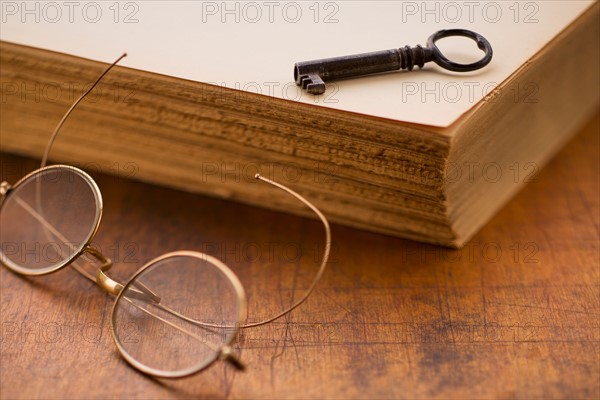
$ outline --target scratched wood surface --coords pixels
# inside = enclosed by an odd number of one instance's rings
[[[244,332],[236,347],[249,369],[242,374],[219,362],[198,375],[180,380],[151,379],[131,369],[119,356],[110,336],[108,320],[112,299],[70,269],[46,277],[26,279],[0,268],[1,324],[0,395],[4,398],[423,398],[599,398],[600,394],[600,328],[599,211],[599,129],[597,117],[524,188],[498,215],[462,249],[454,250],[333,226],[334,248],[329,268],[309,301],[282,321]],[[315,270],[323,235],[318,222],[122,179],[136,172],[134,165],[115,165],[113,170],[95,174],[105,200],[105,215],[94,243],[117,262],[112,274],[124,280],[150,258],[175,249],[198,249],[222,258],[239,276],[249,295],[250,320],[273,314],[302,293]],[[2,154],[1,177],[12,182],[36,166],[36,161]]]

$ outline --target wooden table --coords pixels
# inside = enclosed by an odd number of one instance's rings
[[[460,251],[333,226],[334,246],[330,266],[310,300],[283,320],[264,327],[245,331],[236,347],[248,368],[243,374],[220,362],[196,376],[180,380],[152,379],[135,371],[120,358],[110,334],[108,321],[112,299],[70,269],[37,279],[22,278],[0,267],[1,325],[0,391],[2,398],[457,398],[596,398],[600,397],[599,126],[596,118]],[[249,295],[249,318],[256,320],[274,313],[304,292],[316,268],[322,239],[322,228],[318,222],[123,179],[109,173],[95,176],[104,196],[105,213],[95,244],[116,261],[112,273],[124,280],[145,262],[165,252],[180,249],[203,250],[224,260],[239,276]],[[36,167],[37,161],[2,154],[1,177],[12,182]]]

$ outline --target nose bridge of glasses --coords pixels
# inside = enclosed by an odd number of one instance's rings
[[[105,256],[98,250],[90,246],[87,246],[84,251],[84,252],[89,254],[93,256],[101,263],[96,272],[96,281],[97,285],[105,291],[114,295],[118,295],[121,291],[123,289],[123,285],[115,281],[107,276],[105,272],[109,270],[113,265],[111,260]]]
[[[245,364],[241,362],[241,360],[236,356],[231,347],[226,345],[226,346],[221,347],[218,358],[222,361],[225,361],[229,363],[237,369],[243,372],[246,368]]]
[[[7,182],[6,181],[2,181],[0,184],[0,194],[1,196],[5,196],[10,190],[11,189],[11,185]]]
[[[124,285],[110,278],[106,273],[113,265],[112,261],[101,253],[96,249],[90,246],[88,246],[84,251],[95,257],[101,264],[96,271],[96,284],[103,289],[103,290],[116,296],[124,289]],[[132,282],[128,286],[126,297],[143,301],[157,304],[161,302],[161,298],[141,282]]]

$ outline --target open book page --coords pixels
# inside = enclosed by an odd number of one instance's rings
[[[434,1],[271,1],[260,2],[228,1],[113,1],[41,2],[2,1],[1,39],[110,63],[124,51],[130,55],[121,65],[142,70],[249,91],[279,98],[396,120],[442,127],[448,126],[483,98],[586,10],[593,1],[474,1],[456,2]],[[295,85],[292,71],[295,62],[423,44],[437,29],[464,28],[480,33],[491,42],[494,52],[493,61],[482,70],[468,73],[452,73],[430,63],[421,70],[405,71],[336,82],[329,85],[325,94],[314,97]],[[460,62],[473,62],[482,55],[472,40],[464,38],[446,38],[438,44],[448,57]],[[540,95],[533,82],[520,93],[505,93],[518,99]]]

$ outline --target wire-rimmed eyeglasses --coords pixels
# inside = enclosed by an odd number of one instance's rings
[[[285,186],[257,174],[256,178],[286,192],[300,201],[317,214],[325,229],[325,248],[320,266],[311,284],[303,296],[288,308],[274,316],[259,322],[246,324],[246,299],[243,287],[237,277],[224,263],[209,255],[195,251],[178,251],[165,254],[145,264],[126,283],[118,283],[106,274],[113,262],[91,245],[101,221],[103,209],[101,192],[92,178],[82,170],[68,165],[45,165],[52,145],[62,125],[77,105],[124,55],[104,71],[92,86],[72,105],[54,130],[44,154],[40,169],[33,171],[12,186],[5,182],[0,185],[0,262],[15,273],[32,276],[48,274],[70,266],[107,292],[116,296],[111,315],[111,331],[119,352],[134,367],[145,373],[159,377],[176,378],[191,375],[207,367],[217,360],[224,360],[241,369],[243,365],[233,353],[231,347],[240,329],[264,325],[286,315],[305,301],[312,292],[326,267],[331,245],[331,235],[328,221],[316,207],[303,197]],[[82,261],[97,266],[95,275],[90,274],[82,265]],[[17,244],[24,244],[27,251],[19,251]]]

